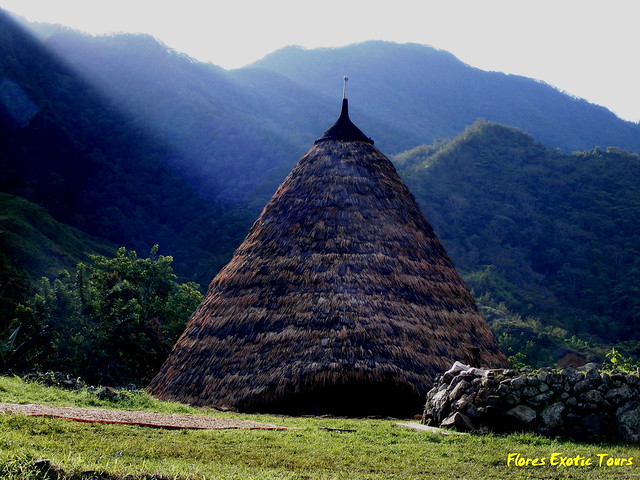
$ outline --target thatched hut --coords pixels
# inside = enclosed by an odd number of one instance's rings
[[[471,296],[407,187],[403,184],[390,160],[349,119],[346,97],[339,120],[303,156],[277,190],[230,261],[212,281],[203,303],[199,306],[148,390],[155,396],[193,404],[235,408],[239,410],[291,413],[382,414],[404,415],[420,412],[434,375],[449,368],[455,359],[476,366],[502,367],[506,360]]]

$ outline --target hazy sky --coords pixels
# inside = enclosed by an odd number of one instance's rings
[[[324,0],[320,1],[292,0],[179,0],[0,0],[1,7],[34,21],[58,23],[91,33],[130,32],[150,33],[172,48],[228,69],[243,66],[285,45],[300,45],[307,48],[340,46],[373,39],[426,44],[451,52],[461,60],[475,67],[518,74],[542,80],[576,96],[607,107],[623,119],[640,122],[640,35],[638,31],[640,0],[395,0],[382,2],[353,0]]]

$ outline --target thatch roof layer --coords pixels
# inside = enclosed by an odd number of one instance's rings
[[[402,183],[392,163],[368,141],[335,139],[316,143],[285,179],[229,262],[211,282],[208,293],[150,387],[151,394],[198,405],[228,406],[243,410],[311,410],[314,403],[321,410],[346,401],[363,402],[367,399],[328,397],[364,394],[392,402],[395,394],[399,409],[410,402],[412,409],[421,404],[435,374],[448,369],[455,359],[476,366],[497,367],[505,365],[505,358],[464,284],[406,186]]]

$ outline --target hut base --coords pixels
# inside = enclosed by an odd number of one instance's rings
[[[376,383],[361,381],[344,384],[326,386],[312,391],[293,393],[284,398],[272,402],[256,403],[242,410],[254,413],[269,413],[293,415],[329,415],[353,417],[362,417],[373,416],[403,418],[412,418],[424,408],[424,395],[420,395],[416,390],[405,384],[387,383]]]

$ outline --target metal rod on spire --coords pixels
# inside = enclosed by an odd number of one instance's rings
[[[347,98],[347,81],[350,79],[345,75],[343,78],[343,100]]]

